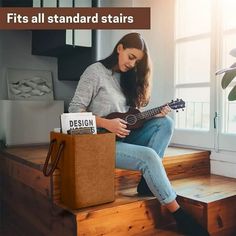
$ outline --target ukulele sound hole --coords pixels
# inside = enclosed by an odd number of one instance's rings
[[[134,115],[128,115],[127,117],[126,115],[125,121],[130,125],[134,125],[137,121],[137,117]]]

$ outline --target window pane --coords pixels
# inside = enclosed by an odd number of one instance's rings
[[[236,28],[236,1],[234,0],[221,0],[222,9],[223,21],[223,26],[225,30],[229,29]]]
[[[55,0],[44,0],[43,3],[43,7],[57,7],[57,1]]]
[[[178,43],[176,46],[176,82],[177,84],[188,83],[205,82],[209,82],[210,80],[210,40],[208,39],[201,39],[203,40],[199,40],[188,42]]]
[[[223,119],[222,132],[225,133],[236,133],[236,101],[228,101],[228,97],[227,99],[229,93],[233,87],[234,86],[231,86],[227,87],[223,94]],[[236,84],[235,82],[234,85]]]
[[[209,120],[210,114],[210,103],[209,105],[210,97],[210,88],[206,87],[202,88],[181,88],[177,89],[177,94],[176,94],[178,98],[182,98],[185,101],[186,105],[185,111],[181,112],[178,112],[176,116],[176,128],[187,129],[205,130],[209,130],[209,126],[210,124]]]
[[[231,34],[229,35],[225,35],[223,38],[223,67],[228,67],[232,65],[232,64],[236,62],[236,58],[230,55],[229,54],[230,51],[234,48],[236,48],[236,34]],[[236,16],[236,13],[235,14]]]
[[[211,9],[211,0],[176,0],[176,38],[178,38],[190,36],[203,33],[209,33],[210,31]]]

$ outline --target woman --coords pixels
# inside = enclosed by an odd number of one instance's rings
[[[181,231],[190,235],[209,235],[195,220],[182,210],[176,200],[176,194],[169,181],[162,163],[164,152],[170,141],[173,130],[173,125],[172,120],[166,115],[171,111],[168,106],[164,107],[159,115],[146,121],[143,127],[132,131],[128,130],[126,121],[119,118],[107,119],[104,117],[113,112],[126,112],[131,107],[139,108],[144,106],[148,103],[151,79],[151,69],[147,46],[140,34],[136,33],[131,33],[124,36],[116,45],[111,55],[104,59],[89,66],[85,71],[81,77],[77,88],[69,107],[69,112],[78,112],[89,111],[96,115],[96,119],[97,127],[105,129],[116,134],[119,138],[116,144],[116,167],[125,169],[138,170],[142,172],[143,177],[138,187],[138,192],[142,193],[150,190],[157,198],[173,215]]]

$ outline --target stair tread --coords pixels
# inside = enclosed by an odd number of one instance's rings
[[[177,195],[183,197],[198,201],[204,203],[209,203],[213,202],[230,197],[235,196],[236,196],[236,179],[232,178],[215,175],[211,174],[211,175],[198,176],[194,177],[190,177],[182,179],[174,180],[171,181],[177,193]]]
[[[168,147],[165,152],[165,158],[170,157],[177,157],[182,156],[187,157],[184,155],[188,155],[197,154],[209,153],[209,151],[203,150],[191,149],[187,148],[173,147]]]
[[[190,199],[199,202],[209,204],[209,203],[224,199],[229,197],[236,196],[236,179],[214,175],[205,175],[203,176],[191,177],[183,179],[177,180],[173,180],[172,184],[178,196],[184,198]],[[67,209],[77,215],[78,214],[85,214],[110,208],[116,208],[123,205],[132,204],[142,204],[149,201],[156,201],[155,197],[149,196],[140,196],[137,194],[136,187],[132,187],[130,188],[121,190],[116,193],[116,200],[113,202],[95,206],[80,209],[76,210]],[[68,209],[62,204],[60,204],[62,207]]]
[[[22,163],[41,170],[46,158],[48,149],[48,145],[41,145],[37,146],[33,146],[15,147],[10,147],[8,148],[3,150],[5,155]],[[209,155],[209,151],[200,150],[190,149],[175,147],[168,147],[166,150],[165,155],[163,160],[164,162],[173,161],[177,159],[189,158],[191,156],[195,157],[196,156],[202,155],[204,154]],[[170,161],[169,158],[173,158]],[[121,172],[126,170],[120,170]]]

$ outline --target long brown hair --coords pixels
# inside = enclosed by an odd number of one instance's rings
[[[118,57],[117,48],[119,44],[122,44],[124,49],[129,48],[135,48],[143,51],[144,55],[141,61],[133,68],[126,72],[121,72],[121,78],[120,83],[124,94],[127,100],[127,105],[134,107],[140,107],[145,106],[148,104],[150,97],[151,70],[150,60],[147,46],[142,36],[138,33],[129,33],[121,38],[116,45],[111,55],[104,59],[100,61],[106,68],[113,70],[118,63]]]

